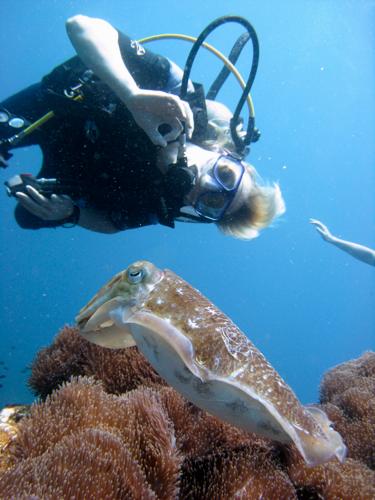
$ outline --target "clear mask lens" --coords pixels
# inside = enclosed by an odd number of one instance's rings
[[[241,180],[244,171],[244,167],[240,162],[234,161],[227,157],[221,157],[217,162],[214,168],[213,173],[216,180],[225,190],[230,191],[237,189]]]
[[[240,162],[233,159],[229,156],[220,156],[216,162],[210,175],[211,180],[207,184],[208,190],[200,194],[195,204],[194,208],[199,215],[211,220],[216,221],[220,220],[232,202],[238,190],[245,171],[245,166]]]
[[[227,193],[223,192],[208,192],[201,195],[197,201],[195,209],[199,214],[205,217],[209,218],[213,220],[217,220],[221,215],[228,204],[228,198]]]

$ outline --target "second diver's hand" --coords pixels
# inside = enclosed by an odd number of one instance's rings
[[[334,242],[336,238],[332,235],[327,226],[325,225],[320,221],[316,219],[310,218],[309,222],[315,227],[317,231],[326,242],[332,243]]]

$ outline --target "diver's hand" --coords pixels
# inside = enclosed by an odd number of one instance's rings
[[[173,141],[177,139],[183,130],[182,122],[184,122],[187,138],[191,138],[193,132],[194,126],[193,114],[188,103],[182,100],[175,95],[160,91],[147,90],[137,89],[137,91],[132,93],[126,100],[125,104],[132,114],[135,121],[145,132],[148,136],[153,144],[165,147],[168,141]],[[162,124],[168,124],[172,130],[163,136],[158,129]]]
[[[324,224],[318,220],[314,219],[310,219],[310,223],[315,226],[315,227],[317,231],[322,237],[325,241],[329,242],[333,242],[335,238]]]
[[[62,220],[72,215],[74,208],[74,204],[70,197],[66,195],[60,195],[52,194],[50,198],[46,198],[37,190],[33,186],[26,186],[27,194],[22,192],[16,192],[15,196],[23,207],[35,216],[43,220],[49,221]]]

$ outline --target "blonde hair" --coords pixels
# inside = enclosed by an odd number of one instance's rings
[[[255,169],[251,165],[246,165],[247,171],[251,179],[251,185],[250,190],[244,190],[244,198],[242,203],[235,211],[224,216],[220,221],[216,223],[221,232],[236,238],[247,240],[252,239],[258,236],[260,230],[268,226],[279,216],[285,212],[285,205],[279,185],[275,183],[271,185],[262,185],[258,184],[256,178],[258,177]]]
[[[278,184],[264,185],[253,166],[243,162],[246,166],[246,170],[249,176],[250,186],[241,193],[242,203],[234,212],[230,212],[216,223],[221,232],[239,239],[249,240],[258,236],[260,230],[270,225],[274,220],[285,212],[285,204]],[[226,149],[232,152],[236,152],[236,147],[233,141],[230,129],[230,122],[233,114],[225,105],[217,101],[206,100],[207,117],[208,121],[206,136],[199,141],[199,146],[218,153],[224,153]],[[237,132],[240,137],[246,134],[240,122],[237,127]]]

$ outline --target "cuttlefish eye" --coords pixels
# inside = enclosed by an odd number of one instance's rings
[[[140,283],[145,275],[145,272],[143,268],[130,268],[127,273],[128,281],[133,284],[137,284]]]

